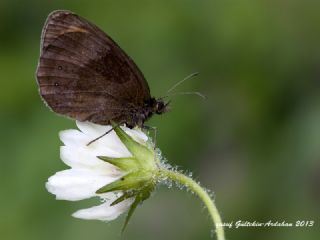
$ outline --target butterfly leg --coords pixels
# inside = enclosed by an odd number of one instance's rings
[[[96,141],[100,139],[108,134],[112,131],[115,130],[113,129],[119,126],[119,124],[113,127],[109,130],[103,134],[96,138],[92,140],[88,143],[87,144],[86,146],[88,146],[95,142]]]

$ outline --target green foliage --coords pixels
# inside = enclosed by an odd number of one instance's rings
[[[69,9],[91,20],[114,38],[117,42],[136,62],[147,78],[153,95],[162,97],[172,85],[194,71],[199,71],[201,75],[179,87],[177,91],[200,91],[208,96],[208,101],[203,101],[191,96],[178,96],[172,99],[172,112],[153,118],[147,125],[157,126],[157,145],[172,164],[192,170],[204,186],[215,191],[217,205],[224,221],[251,220],[267,221],[271,220],[312,220],[319,221],[320,119],[319,68],[320,16],[319,12],[320,2],[312,0],[272,1],[239,0],[219,1],[206,0],[124,1],[75,1],[1,0],[0,5],[0,66],[1,74],[0,114],[1,152],[0,181],[2,193],[0,203],[0,227],[1,239],[12,240],[119,239],[120,220],[109,224],[76,220],[69,216],[74,210],[85,207],[87,203],[58,203],[44,187],[47,178],[57,171],[65,168],[59,159],[59,143],[58,131],[74,127],[74,123],[49,111],[40,100],[34,76],[37,63],[41,30],[48,13],[55,9]],[[157,194],[138,211],[126,232],[126,239],[209,239],[210,220],[204,219],[196,198],[187,198],[187,193],[170,191],[166,194]],[[226,239],[319,239],[318,227],[307,228],[226,229]]]

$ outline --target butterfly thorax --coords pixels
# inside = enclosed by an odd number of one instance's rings
[[[168,111],[168,103],[166,103],[161,99],[150,98],[144,102],[144,104],[141,108],[137,109],[136,110],[132,115],[131,121],[126,123],[128,127],[133,128],[131,127],[137,126],[141,127],[143,126],[145,121],[152,117],[153,114],[159,114],[159,115]]]

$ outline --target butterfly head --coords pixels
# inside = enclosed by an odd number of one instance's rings
[[[155,102],[153,106],[153,112],[157,114],[161,114],[169,111],[169,106],[168,106],[170,102],[164,102],[160,97],[159,99],[155,99]]]

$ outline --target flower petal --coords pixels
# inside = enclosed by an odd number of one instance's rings
[[[102,155],[109,155],[93,151],[89,151],[86,147],[60,146],[60,157],[63,162],[69,166],[73,168],[85,168],[97,171],[99,175],[99,173],[104,173],[105,175],[109,174],[111,176],[119,176],[119,174],[121,174],[117,168],[113,165],[103,161],[102,161],[96,157]]]
[[[89,136],[95,136],[97,137],[107,132],[108,131],[112,128],[110,125],[105,126],[92,123],[91,123],[87,121],[83,122],[79,121],[76,121],[76,124],[80,131]]]
[[[95,171],[92,171],[84,169],[70,169],[58,172],[54,175],[49,178],[47,184],[46,182],[46,187],[49,192],[56,195],[56,199],[62,200],[66,200],[75,201],[93,197],[93,196],[97,196],[96,191],[105,185],[110,183],[114,181],[118,178],[107,175],[100,174]]]
[[[69,130],[60,131],[59,135],[62,142],[67,146],[83,146],[87,144],[90,141],[88,137],[84,134],[78,130],[71,129]]]
[[[96,141],[95,141],[88,146],[87,144],[91,141],[101,136],[111,129],[111,125],[105,126],[99,125],[88,122],[83,122],[77,121],[77,126],[82,131],[74,130],[68,130],[60,132],[60,139],[64,142],[66,146],[72,146],[77,147],[81,146],[85,148],[89,151],[96,154],[96,156],[102,155],[110,157],[118,158],[125,157],[130,157],[131,155],[125,146],[118,137],[114,131],[111,132]]]
[[[110,133],[97,141],[93,143],[88,147],[92,147],[96,154],[98,155],[96,156],[103,155],[116,158],[126,157],[130,157],[132,155],[131,154],[114,132],[110,132]]]
[[[118,216],[128,210],[134,199],[130,198],[123,201],[113,206],[110,206],[110,201],[106,201],[106,202],[100,205],[85,209],[83,209],[79,210],[72,214],[73,217],[83,219],[91,220],[95,220],[108,221],[116,219]]]
[[[148,137],[145,133],[138,129],[131,129],[126,127],[122,127],[123,130],[131,137],[136,141],[140,143],[141,144],[145,144],[146,141],[147,143]]]
[[[92,140],[104,134],[112,128],[112,126],[110,125],[104,126],[88,122],[84,122],[76,121],[77,126],[80,130],[83,133],[87,136],[92,138]],[[121,128],[129,135],[135,140],[142,144],[144,144],[148,139],[147,135],[144,133],[139,129],[131,129],[127,127],[123,126]],[[118,138],[114,131],[112,131],[106,135],[100,140],[102,140],[106,142],[115,141],[115,139],[119,139]],[[120,142],[117,142],[116,147],[119,143]]]

